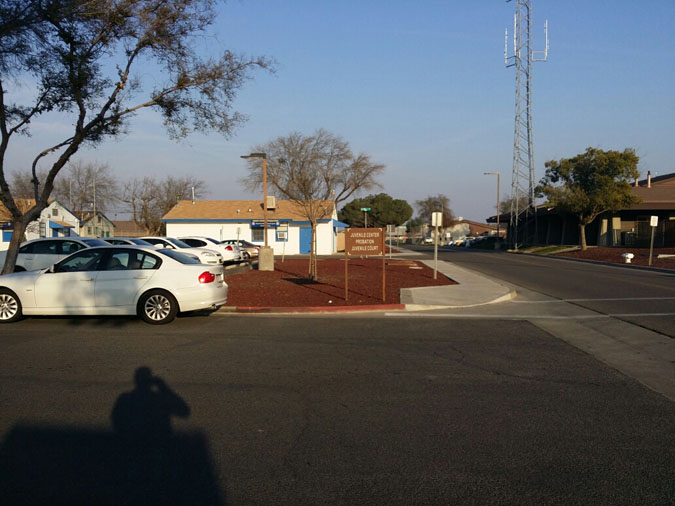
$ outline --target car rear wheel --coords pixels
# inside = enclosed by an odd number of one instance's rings
[[[163,290],[151,290],[143,295],[139,301],[137,311],[140,318],[147,323],[152,324],[165,324],[174,320],[178,312],[178,304],[175,298],[169,293]]]
[[[0,291],[0,323],[10,323],[19,320],[22,316],[22,309],[20,301],[16,295],[9,289],[2,288]]]

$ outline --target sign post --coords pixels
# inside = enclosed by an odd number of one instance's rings
[[[650,218],[651,234],[650,246],[649,261],[648,265],[650,266],[652,265],[653,247],[654,242],[655,230],[658,225],[658,216],[651,216]]]
[[[345,300],[348,301],[348,255],[375,256],[382,255],[382,297],[383,303],[386,299],[386,289],[385,266],[386,255],[385,240],[385,231],[381,228],[348,228],[345,232]]]
[[[363,212],[364,212],[364,228],[368,228],[367,223],[367,212],[370,212],[372,208],[368,207],[364,207],[359,209]]]
[[[440,226],[442,226],[442,212],[432,212],[432,224],[435,228],[434,234],[435,238],[434,243],[434,279],[437,279],[437,264],[438,242],[438,230]]]

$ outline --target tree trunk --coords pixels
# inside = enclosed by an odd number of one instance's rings
[[[15,219],[13,223],[13,234],[6,254],[4,266],[0,274],[1,275],[12,273],[15,267],[19,248],[24,236],[26,228],[26,224],[23,218]]]
[[[585,232],[585,227],[586,225],[582,223],[579,224],[580,245],[582,251],[583,251],[587,250],[587,246]]]
[[[309,279],[316,280],[317,275],[316,262],[316,223],[312,220],[310,220],[311,227],[310,248],[310,253],[308,275]]]

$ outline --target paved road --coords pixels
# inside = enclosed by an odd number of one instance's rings
[[[529,255],[520,255],[497,252],[488,252],[445,248],[439,251],[439,258],[507,282],[524,289],[603,314],[608,314],[619,320],[627,321],[670,337],[675,338],[675,272],[669,273],[604,265]],[[414,248],[427,254],[433,254],[429,248]]]
[[[674,504],[675,434],[675,403],[524,320],[365,317],[274,317],[222,314],[180,318],[172,325],[153,328],[134,319],[36,318],[3,327],[0,336],[0,503],[5,504],[360,504]],[[132,391],[135,371],[146,365],[161,379],[154,394],[140,387]],[[163,437],[172,412],[174,436]]]

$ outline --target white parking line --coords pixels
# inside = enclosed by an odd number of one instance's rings
[[[648,301],[671,300],[675,300],[675,297],[628,297],[624,298],[590,298],[568,299],[540,300],[526,301],[528,300],[512,300],[511,303],[522,304],[531,304],[554,303],[579,302],[600,302],[607,301],[611,302],[624,301]]]
[[[385,313],[385,316],[395,317],[418,318],[437,318],[460,319],[492,319],[525,320],[541,319],[544,320],[578,320],[599,319],[656,316],[675,316],[675,313],[627,313],[605,314],[583,315],[556,316],[534,315],[516,315],[508,314],[496,315],[474,314],[431,314],[409,313]]]

